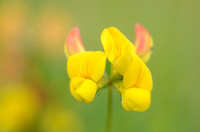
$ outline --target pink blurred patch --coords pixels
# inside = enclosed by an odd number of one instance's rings
[[[65,49],[66,48],[65,50],[68,57],[72,55],[77,53],[84,52],[85,50],[83,44],[81,40],[80,33],[79,29],[77,27],[73,29],[68,33],[66,40],[66,45]]]

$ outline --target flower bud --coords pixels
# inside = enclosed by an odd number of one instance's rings
[[[72,55],[77,53],[84,52],[85,50],[81,40],[80,33],[79,29],[77,27],[73,29],[68,33],[66,40],[64,49],[65,51],[66,56],[68,57]]]
[[[147,62],[149,60],[153,46],[153,42],[151,37],[148,31],[142,26],[138,24],[135,27],[135,40],[136,52],[139,57],[145,62]]]

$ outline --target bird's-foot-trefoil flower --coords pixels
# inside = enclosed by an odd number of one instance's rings
[[[138,24],[137,24],[135,28],[136,33],[135,40],[135,45],[129,41],[116,27],[111,27],[104,29],[101,35],[101,40],[105,53],[100,51],[85,51],[83,45],[81,41],[80,34],[78,28],[73,29],[68,35],[66,41],[65,52],[68,58],[67,65],[67,70],[70,80],[70,89],[71,93],[78,101],[82,101],[86,103],[91,103],[93,100],[98,90],[103,87],[115,87],[120,94],[122,98],[122,105],[126,111],[131,111],[129,110],[138,111],[144,111],[148,109],[151,103],[151,92],[153,83],[151,73],[145,63],[149,60],[153,44],[152,39],[148,32],[145,28]],[[111,65],[111,73],[106,79],[102,79],[106,73],[104,73],[106,62],[106,58],[110,61]],[[101,81],[104,80],[104,82]]]
[[[65,52],[67,57],[68,57],[67,66],[67,72],[70,79],[70,91],[74,98],[78,100],[78,101],[82,101],[88,104],[92,102],[95,96],[98,89],[98,85],[100,80],[104,73],[106,60],[106,56],[105,56],[104,52],[99,51],[93,52],[95,51],[85,51],[84,47],[81,40],[80,33],[78,28],[73,28],[67,36],[65,48]]]
[[[152,40],[146,41],[148,40],[144,37],[150,37],[146,30],[144,28],[138,29],[138,25],[136,25],[136,29],[137,34],[136,41],[137,41],[136,48],[135,47],[119,30],[114,27],[109,27],[111,28],[104,29],[101,35],[101,41],[105,51],[105,53],[110,62],[111,62],[113,69],[112,71],[116,71],[116,72],[123,77],[122,85],[117,88],[120,93],[121,93],[122,99],[122,105],[127,111],[131,110],[138,111],[144,111],[149,108],[151,97],[152,83],[152,79],[151,74],[149,70],[142,60],[138,57],[137,53],[141,54],[141,57],[147,61],[146,57],[148,53],[149,54],[148,50],[142,52],[140,48],[142,44],[144,48],[148,48],[150,43],[152,46]],[[143,39],[145,39],[144,43]]]
[[[95,51],[97,52],[92,51],[88,51],[83,53],[78,53],[69,57],[68,59],[67,66],[67,71],[70,79],[70,90],[72,95],[79,101],[83,101],[86,103],[91,103],[93,100],[95,96],[98,89],[97,84],[100,80],[104,73],[106,61],[106,57],[104,53],[100,51]]]

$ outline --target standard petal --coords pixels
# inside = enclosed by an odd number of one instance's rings
[[[96,52],[92,52],[89,58],[88,63],[88,74],[89,74],[91,79],[97,82],[100,80],[104,73],[106,64],[106,57],[104,53],[105,52],[97,51]]]
[[[106,57],[104,53],[99,51],[96,52],[88,51],[89,52],[79,53],[69,57],[67,64],[67,71],[70,78],[77,77],[81,77],[91,79],[97,82],[98,81],[100,80],[104,73],[106,62]]]
[[[153,41],[148,31],[142,26],[138,24],[135,27],[135,40],[136,52],[143,61],[146,62],[149,60],[152,50],[153,46]]]
[[[127,68],[127,69],[123,77],[123,82],[124,88],[128,88],[133,87],[145,89],[149,91],[153,90],[152,89],[152,77],[150,72],[148,68],[140,58],[135,54],[132,57],[132,58],[131,62]]]
[[[113,65],[115,70],[120,74],[123,75],[125,72],[127,68],[131,61],[132,55],[135,54],[131,51],[133,50],[127,49],[127,52],[123,54],[116,60],[114,65]]]
[[[85,50],[81,40],[80,33],[79,29],[76,27],[77,28],[72,29],[68,34],[66,38],[65,46],[64,48],[66,56],[68,57],[72,55],[77,53],[84,52]]]
[[[112,64],[117,65],[116,70],[121,74],[123,74],[124,70],[129,62],[125,62],[128,61],[129,61],[132,53],[134,53],[136,51],[134,45],[121,33],[118,29],[114,27],[109,27],[111,28],[104,29],[101,35],[101,41],[107,57]],[[120,60],[117,60],[118,59]]]
[[[68,58],[67,63],[67,72],[70,79],[74,77],[83,77],[83,71],[82,67],[84,67],[81,65],[84,65],[84,62],[87,61],[89,53],[88,55],[88,52],[83,52],[85,53],[78,53],[73,55]]]
[[[92,102],[96,94],[97,90],[97,86],[95,82],[89,79],[87,79],[79,77],[74,77],[76,78],[72,78],[70,82],[70,91],[74,98],[75,98],[79,101],[83,101],[83,102],[87,103],[87,104]]]
[[[151,95],[149,91],[143,89],[137,88],[131,88],[127,89],[124,89],[123,93],[122,94],[122,106],[123,106],[125,110],[129,111],[131,110],[135,111],[142,112],[148,109],[150,105],[151,101]]]
[[[109,27],[111,28],[104,29],[101,35],[101,41],[105,51],[106,55],[111,63],[114,63],[115,60],[123,54],[126,53],[127,49],[131,48],[133,52],[135,52],[135,48],[131,42],[116,28],[114,27]]]

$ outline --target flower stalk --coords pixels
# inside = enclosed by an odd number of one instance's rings
[[[107,108],[108,106],[107,113],[107,132],[111,132],[112,130],[112,110],[113,112],[112,107],[113,104],[112,103],[112,98],[113,90],[111,86],[109,86],[108,89],[108,104]]]

